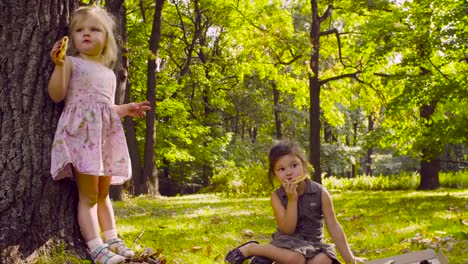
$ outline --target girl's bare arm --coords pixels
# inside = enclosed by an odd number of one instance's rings
[[[348,263],[355,263],[355,258],[348,244],[346,236],[341,225],[338,221],[335,214],[333,205],[331,197],[327,190],[323,187],[322,194],[322,208],[327,228],[329,233],[339,252],[347,264]]]
[[[279,229],[283,234],[292,235],[295,231],[297,223],[297,199],[288,199],[287,208],[284,208],[279,198],[275,192],[274,192],[271,197],[272,208],[273,208],[275,218]]]
[[[53,61],[54,61],[55,67],[49,81],[48,88],[49,97],[55,102],[57,103],[61,101],[65,98],[67,92],[70,79],[72,72],[72,66],[73,68],[72,62],[70,58],[65,56],[63,59],[55,58],[54,53],[60,48],[60,41],[57,41],[54,46],[50,54]]]
[[[145,116],[145,112],[151,109],[150,104],[150,102],[146,101],[142,101],[144,102],[133,103],[118,105],[114,105],[114,109],[119,116],[120,117],[130,116],[135,117],[141,117]]]

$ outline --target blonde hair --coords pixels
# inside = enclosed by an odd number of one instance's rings
[[[87,6],[78,8],[73,14],[70,24],[70,37],[72,38],[73,34],[72,33],[76,27],[77,23],[81,21],[87,17],[92,16],[98,20],[104,28],[106,35],[106,39],[103,50],[102,50],[100,62],[107,67],[112,68],[116,62],[117,56],[117,46],[114,34],[115,22],[113,18],[106,10],[101,7],[97,6]],[[73,38],[70,42],[70,49],[74,55],[78,54],[76,48],[73,43]]]

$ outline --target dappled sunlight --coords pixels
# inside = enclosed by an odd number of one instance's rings
[[[139,231],[142,231],[136,228],[138,227],[134,225],[125,224],[121,224],[120,226],[119,224],[119,234],[123,235],[123,234],[127,233],[131,233]]]
[[[224,216],[228,215],[233,216],[249,216],[254,214],[254,212],[245,210],[239,210],[233,211],[229,208],[225,208],[213,210],[210,210],[206,208],[202,209],[200,209],[195,211],[191,213],[184,214],[183,216],[187,218],[194,218],[203,216],[204,217],[215,216],[213,215],[220,216]]]
[[[425,230],[426,226],[427,226],[426,224],[418,223],[416,224],[411,224],[394,230],[395,234],[399,234],[405,236],[405,234],[413,233],[418,231]]]

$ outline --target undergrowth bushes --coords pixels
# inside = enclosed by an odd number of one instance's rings
[[[213,178],[209,188],[204,189],[204,192],[209,192],[220,193],[228,196],[235,195],[262,196],[269,195],[274,188],[268,180],[266,169],[260,165],[256,165],[249,168],[236,168],[232,163],[231,166],[225,167],[217,172]],[[334,176],[323,178],[322,183],[328,190],[353,191],[361,191],[365,190],[374,191],[405,190],[413,190],[417,189],[420,183],[420,177],[419,173],[406,173],[408,172],[397,175],[383,176],[359,176],[355,178],[339,178]],[[441,188],[468,188],[468,170],[456,172],[442,172],[438,174]]]
[[[372,176],[359,176],[355,178],[346,178],[328,177],[322,180],[322,184],[328,189],[332,190],[371,190],[375,191],[380,190],[403,190],[416,189],[418,186],[420,178],[418,174],[414,173],[403,173],[399,175],[383,176],[374,177]]]

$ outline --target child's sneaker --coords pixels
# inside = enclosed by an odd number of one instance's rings
[[[100,264],[114,264],[123,263],[125,262],[125,258],[110,251],[109,248],[108,244],[104,243],[102,246],[98,247],[95,251],[90,253],[93,263]]]
[[[127,247],[123,241],[119,238],[114,238],[116,239],[111,239],[105,242],[109,245],[109,250],[119,255],[124,257],[126,260],[131,259],[134,255],[135,254],[134,251]]]

